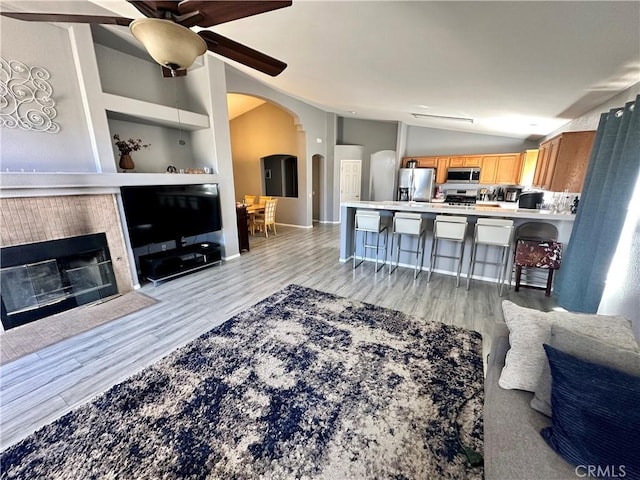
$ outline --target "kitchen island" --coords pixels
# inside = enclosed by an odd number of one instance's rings
[[[556,213],[547,210],[527,209],[518,209],[517,204],[499,203],[484,204],[480,202],[474,205],[451,205],[440,202],[361,201],[341,202],[341,223],[340,262],[347,262],[353,258],[354,250],[354,236],[355,214],[357,209],[379,210],[389,223],[389,245],[391,241],[391,223],[394,212],[409,212],[420,213],[427,221],[427,235],[425,243],[425,254],[423,270],[428,270],[430,252],[433,235],[433,221],[437,215],[451,215],[466,216],[468,220],[467,239],[465,243],[462,271],[462,279],[467,277],[475,221],[480,217],[488,217],[513,219],[515,227],[528,222],[542,222],[554,225],[558,231],[558,241],[562,243],[565,249],[569,241],[576,215],[565,213]],[[478,263],[474,271],[474,279],[496,281],[498,277],[498,268],[493,265]],[[456,275],[456,263],[453,259],[439,258],[433,272]],[[499,248],[487,248],[481,245],[477,253],[479,261],[493,262],[498,260]],[[439,254],[454,255],[456,246],[451,242],[442,241],[439,247]],[[400,266],[413,266],[414,256],[403,252],[400,257]],[[363,254],[360,239],[355,253],[358,258],[362,258]],[[415,248],[415,240],[411,239],[412,245],[407,245],[403,240],[403,248]],[[367,258],[373,260],[373,250],[367,250]],[[392,258],[391,251],[387,251],[387,258]],[[385,269],[378,272],[386,274],[389,270]]]

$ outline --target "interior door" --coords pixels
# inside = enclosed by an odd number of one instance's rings
[[[360,201],[361,189],[361,172],[362,160],[341,160],[340,181],[340,202],[351,201]]]

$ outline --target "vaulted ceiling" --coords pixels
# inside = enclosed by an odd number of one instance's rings
[[[526,138],[543,136],[640,81],[640,1],[468,2],[446,1],[324,1],[294,0],[294,6],[215,26],[210,29],[289,63],[287,69],[279,76],[272,78],[225,59],[239,69],[280,91],[342,116],[403,122],[415,125]],[[86,10],[95,13],[96,5],[129,17],[140,17],[139,12],[123,0],[70,1],[76,14]],[[22,10],[37,4],[39,8],[54,11],[60,2],[23,2]],[[108,27],[123,30],[125,38],[128,34],[124,27]],[[427,115],[417,119],[413,114]]]

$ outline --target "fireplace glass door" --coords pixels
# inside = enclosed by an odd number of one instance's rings
[[[29,259],[36,260],[6,267],[0,269],[0,278],[3,326],[7,329],[116,294],[117,287],[105,237],[98,234],[98,239],[88,235],[88,244],[83,241],[84,237],[77,237],[38,244],[2,248],[3,260],[18,259],[22,261]],[[41,258],[55,254],[56,258]],[[96,245],[97,241],[103,242],[103,245]]]

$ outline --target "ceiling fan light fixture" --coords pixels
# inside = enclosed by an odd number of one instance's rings
[[[137,40],[141,42],[149,54],[156,62],[173,70],[178,69],[185,69],[191,66],[197,57],[204,54],[207,50],[207,45],[201,37],[191,30],[169,20],[151,18],[135,19],[130,25],[130,31]]]

